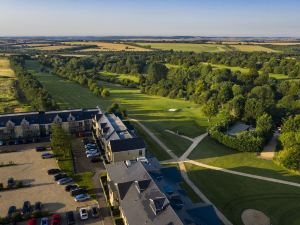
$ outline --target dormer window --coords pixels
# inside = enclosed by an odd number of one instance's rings
[[[75,117],[70,113],[67,120],[70,121],[75,121]]]
[[[163,197],[158,197],[150,199],[150,206],[155,215],[156,215],[161,212],[169,205],[169,200],[168,202],[167,198]]]
[[[149,185],[151,181],[150,179],[146,180],[136,181],[134,182],[135,184],[135,186],[140,194],[142,192],[145,190],[146,190]]]
[[[29,123],[24,117],[21,122],[21,125],[24,126],[30,125],[29,124]]]
[[[59,114],[57,114],[54,119],[53,122],[56,123],[61,123],[62,121],[62,119],[57,115]]]
[[[14,128],[15,124],[10,120],[8,122],[7,120],[6,127],[9,128]]]

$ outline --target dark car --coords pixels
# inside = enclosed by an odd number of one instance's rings
[[[89,160],[93,163],[101,162],[103,160],[99,157],[94,157]]]
[[[37,211],[41,211],[42,207],[42,206],[41,202],[36,202],[34,206],[34,210]]]
[[[14,187],[16,182],[15,182],[14,178],[10,177],[12,178],[8,178],[7,183],[7,187],[9,188]]]
[[[54,175],[54,180],[57,181],[63,178],[67,177],[67,174],[63,173],[59,173],[59,174]]]
[[[61,223],[61,216],[58,214],[53,214],[51,220],[51,225],[60,225]]]
[[[75,189],[71,191],[70,190],[70,194],[73,198],[74,197],[78,195],[87,193],[87,190],[83,188],[78,188],[76,189]]]
[[[8,210],[7,217],[10,217],[8,218],[12,217],[13,213],[16,212],[16,206],[10,206]]]
[[[53,158],[54,156],[54,154],[47,152],[42,154],[42,158],[45,159]]]
[[[69,192],[70,191],[78,188],[78,185],[76,184],[70,184],[65,186],[65,191]]]
[[[73,211],[70,211],[66,213],[67,223],[68,225],[72,225],[75,224],[75,220]]]
[[[43,146],[39,146],[35,148],[37,152],[45,151],[46,149],[47,148]]]
[[[99,211],[98,207],[94,206],[91,208],[91,211],[92,217],[97,218],[99,217]]]
[[[50,169],[47,171],[48,175],[52,175],[60,173],[62,171],[59,169]]]
[[[23,204],[22,213],[25,214],[29,214],[31,211],[31,205],[29,201],[25,201]]]

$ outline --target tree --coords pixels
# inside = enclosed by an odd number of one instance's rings
[[[70,153],[71,147],[71,139],[70,134],[63,129],[59,123],[53,123],[51,127],[51,146],[55,154],[63,154],[64,158],[68,157]]]
[[[211,117],[215,116],[217,114],[218,110],[218,108],[216,102],[212,100],[210,100],[203,106],[202,110],[204,114],[208,119],[208,122],[210,122]]]
[[[245,99],[242,95],[238,95],[228,102],[228,108],[229,114],[235,118],[241,118],[243,116],[245,103]]]
[[[106,88],[104,88],[101,93],[101,96],[105,98],[110,96],[110,93],[108,89]]]
[[[158,83],[160,80],[165,79],[166,79],[168,71],[167,67],[163,64],[159,63],[154,62],[156,63],[151,63],[148,68],[147,75],[147,80],[150,84],[154,83]]]
[[[272,136],[274,127],[272,117],[266,113],[262,114],[264,115],[259,116],[256,122],[256,131],[262,136],[266,139],[270,138]]]

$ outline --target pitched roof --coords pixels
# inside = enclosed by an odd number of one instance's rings
[[[109,141],[111,148],[112,152],[117,152],[133,150],[137,149],[141,149],[145,148],[145,143],[143,139],[139,137],[133,137],[135,138],[123,139],[111,140]]]

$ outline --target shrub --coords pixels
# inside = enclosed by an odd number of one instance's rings
[[[4,188],[4,187],[3,183],[0,183],[0,190],[1,192]]]
[[[20,212],[15,212],[13,213],[11,218],[12,222],[18,222],[22,220],[22,216]]]
[[[23,186],[23,182],[21,181],[17,181],[16,184],[16,188],[22,188]]]
[[[10,219],[7,217],[2,217],[4,218],[0,217],[0,224],[9,224],[10,223]]]
[[[115,225],[124,225],[124,222],[122,218],[115,218],[114,221]]]

